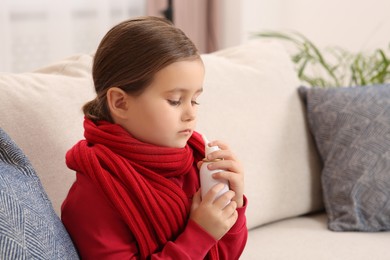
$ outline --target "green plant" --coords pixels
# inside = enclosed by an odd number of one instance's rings
[[[368,85],[386,83],[390,83],[390,59],[386,55],[385,51],[379,48],[371,53],[361,52],[355,53],[349,52],[339,47],[327,48],[322,52],[311,40],[299,33],[287,33],[270,31],[272,32],[263,32],[255,34],[255,37],[263,37],[274,38],[287,41],[294,44],[296,50],[291,57],[295,65],[300,80],[314,87],[332,87],[343,86]]]

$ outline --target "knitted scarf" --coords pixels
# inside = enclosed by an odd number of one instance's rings
[[[187,195],[171,178],[187,175],[185,179],[192,183],[191,197],[199,187],[199,179],[195,163],[204,157],[204,144],[199,134],[195,131],[184,148],[178,148],[160,147],[138,141],[119,125],[101,121],[96,124],[88,119],[84,120],[85,139],[77,143],[66,155],[66,162],[69,168],[87,176],[100,188],[125,221],[135,238],[137,242],[141,258],[145,259],[152,254],[160,250],[169,241],[173,241],[184,229],[188,219],[191,203]],[[218,253],[214,246],[208,255],[209,259],[218,259]]]

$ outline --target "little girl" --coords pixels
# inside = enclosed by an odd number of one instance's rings
[[[97,97],[83,107],[84,115],[85,139],[77,143],[66,155],[67,166],[75,171],[77,178],[62,206],[62,219],[82,259],[238,259],[246,245],[247,233],[245,214],[246,200],[243,194],[243,168],[225,143],[218,141],[211,142],[210,146],[219,146],[221,150],[213,152],[208,159],[223,158],[211,165],[208,169],[223,169],[213,178],[228,180],[231,190],[214,200],[215,196],[224,185],[216,185],[201,199],[198,169],[204,156],[204,143],[198,133],[194,131],[198,104],[197,99],[203,90],[204,66],[195,46],[184,33],[164,19],[153,17],[143,17],[123,22],[112,28],[101,41],[94,58],[93,67],[93,77]]]

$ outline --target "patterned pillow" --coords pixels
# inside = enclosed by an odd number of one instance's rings
[[[56,214],[35,172],[27,158],[23,153],[0,127],[0,259],[78,259],[78,256],[70,238],[59,218]]]
[[[336,231],[377,231],[390,230],[390,85],[385,85],[350,87],[325,89],[300,87],[299,91],[306,101],[307,107],[309,124],[324,165],[322,173],[322,183],[325,207],[329,218],[329,229]]]

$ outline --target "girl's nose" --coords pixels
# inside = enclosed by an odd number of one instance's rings
[[[197,108],[191,102],[190,104],[185,106],[185,108],[183,112],[182,119],[184,121],[193,121],[196,117]]]

